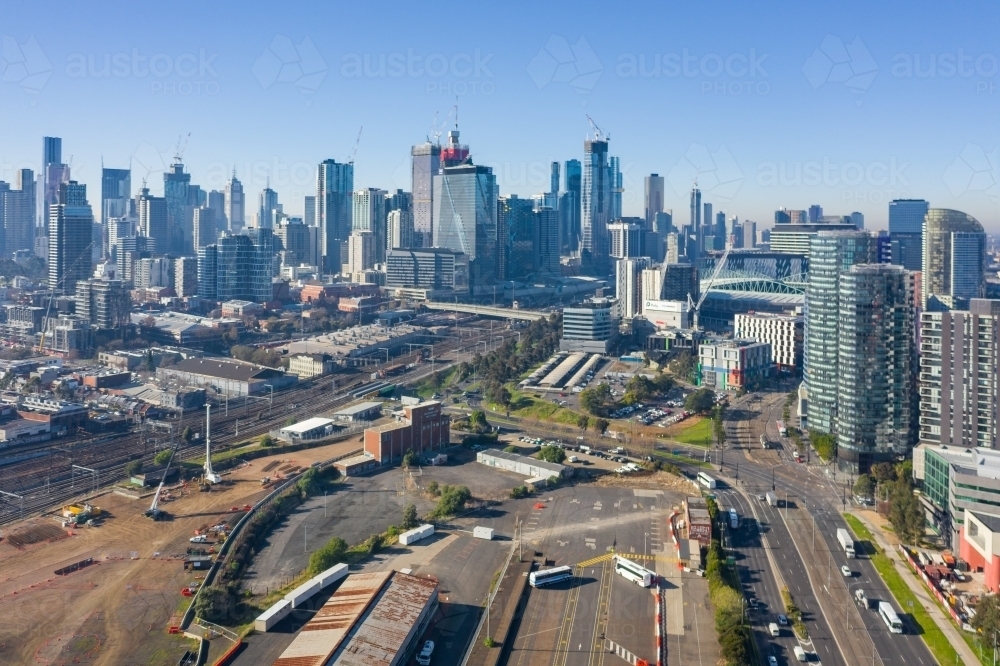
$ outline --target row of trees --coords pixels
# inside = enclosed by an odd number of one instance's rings
[[[621,407],[644,402],[653,397],[665,395],[675,386],[674,380],[666,374],[659,373],[652,379],[642,375],[633,376],[626,384],[624,393],[620,400],[613,396],[610,385],[606,383],[601,383],[596,386],[583,390],[580,394],[580,404],[583,409],[597,416],[606,416],[613,411]]]
[[[918,498],[914,493],[914,486],[912,478],[912,462],[908,460],[894,465],[888,462],[881,462],[873,465],[869,474],[862,474],[856,481],[853,489],[856,496],[869,498],[874,496],[888,501],[889,507],[888,517],[894,531],[904,543],[918,545],[923,537],[925,521],[924,513]]]
[[[732,582],[731,577],[725,574],[725,556],[718,537],[718,507],[714,499],[709,498],[707,502],[712,525],[713,537],[707,552],[705,573],[709,584],[709,594],[714,613],[715,626],[719,641],[723,660],[729,666],[743,666],[750,663],[750,653],[749,646],[752,639],[750,630],[744,621],[744,600],[742,592]]]

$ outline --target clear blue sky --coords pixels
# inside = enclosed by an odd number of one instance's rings
[[[546,189],[548,161],[581,157],[588,112],[611,137],[612,153],[620,156],[626,176],[625,214],[641,214],[643,176],[653,171],[668,177],[667,202],[681,221],[687,219],[687,191],[696,176],[714,209],[770,225],[775,207],[804,208],[817,202],[830,214],[865,213],[869,228],[885,227],[887,201],[898,196],[927,198],[932,206],[962,209],[998,231],[1000,52],[997,3],[789,3],[702,2],[436,3],[214,3],[177,1],[170,3],[13,3],[4,10],[0,126],[0,178],[10,181],[19,165],[38,167],[42,135],[60,136],[76,177],[89,185],[92,201],[99,196],[99,166],[132,166],[135,188],[148,170],[153,191],[161,192],[163,161],[169,162],[180,135],[191,134],[183,157],[196,182],[215,189],[234,165],[253,203],[269,176],[288,212],[301,212],[303,194],[314,190],[314,165],[325,158],[346,159],[363,124],[355,171],[355,187],[409,188],[408,148],[431,134],[435,113],[443,124],[458,96],[460,128],[476,162],[495,166],[502,193],[528,195]]]

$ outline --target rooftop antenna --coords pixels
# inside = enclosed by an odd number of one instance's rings
[[[211,463],[211,450],[210,427],[210,413],[211,405],[206,403],[206,452],[205,475],[205,479],[207,483],[217,484],[222,482],[222,478],[213,471]]]

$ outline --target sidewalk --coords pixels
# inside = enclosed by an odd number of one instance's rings
[[[949,616],[944,613],[922,581],[917,578],[907,564],[900,559],[901,555],[896,548],[887,541],[880,527],[874,523],[862,512],[853,510],[849,512],[859,519],[871,532],[879,548],[889,556],[900,575],[936,624],[954,647],[965,664],[979,664],[979,660]]]

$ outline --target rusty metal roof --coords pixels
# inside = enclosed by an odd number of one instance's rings
[[[432,578],[424,578],[397,572],[351,633],[347,641],[337,650],[331,663],[337,666],[392,666],[396,661],[397,655],[406,648],[423,614],[436,598],[439,582]]]
[[[273,666],[323,666],[340,645],[345,637],[381,590],[391,575],[392,571],[353,573],[347,576],[335,592],[303,628]]]

